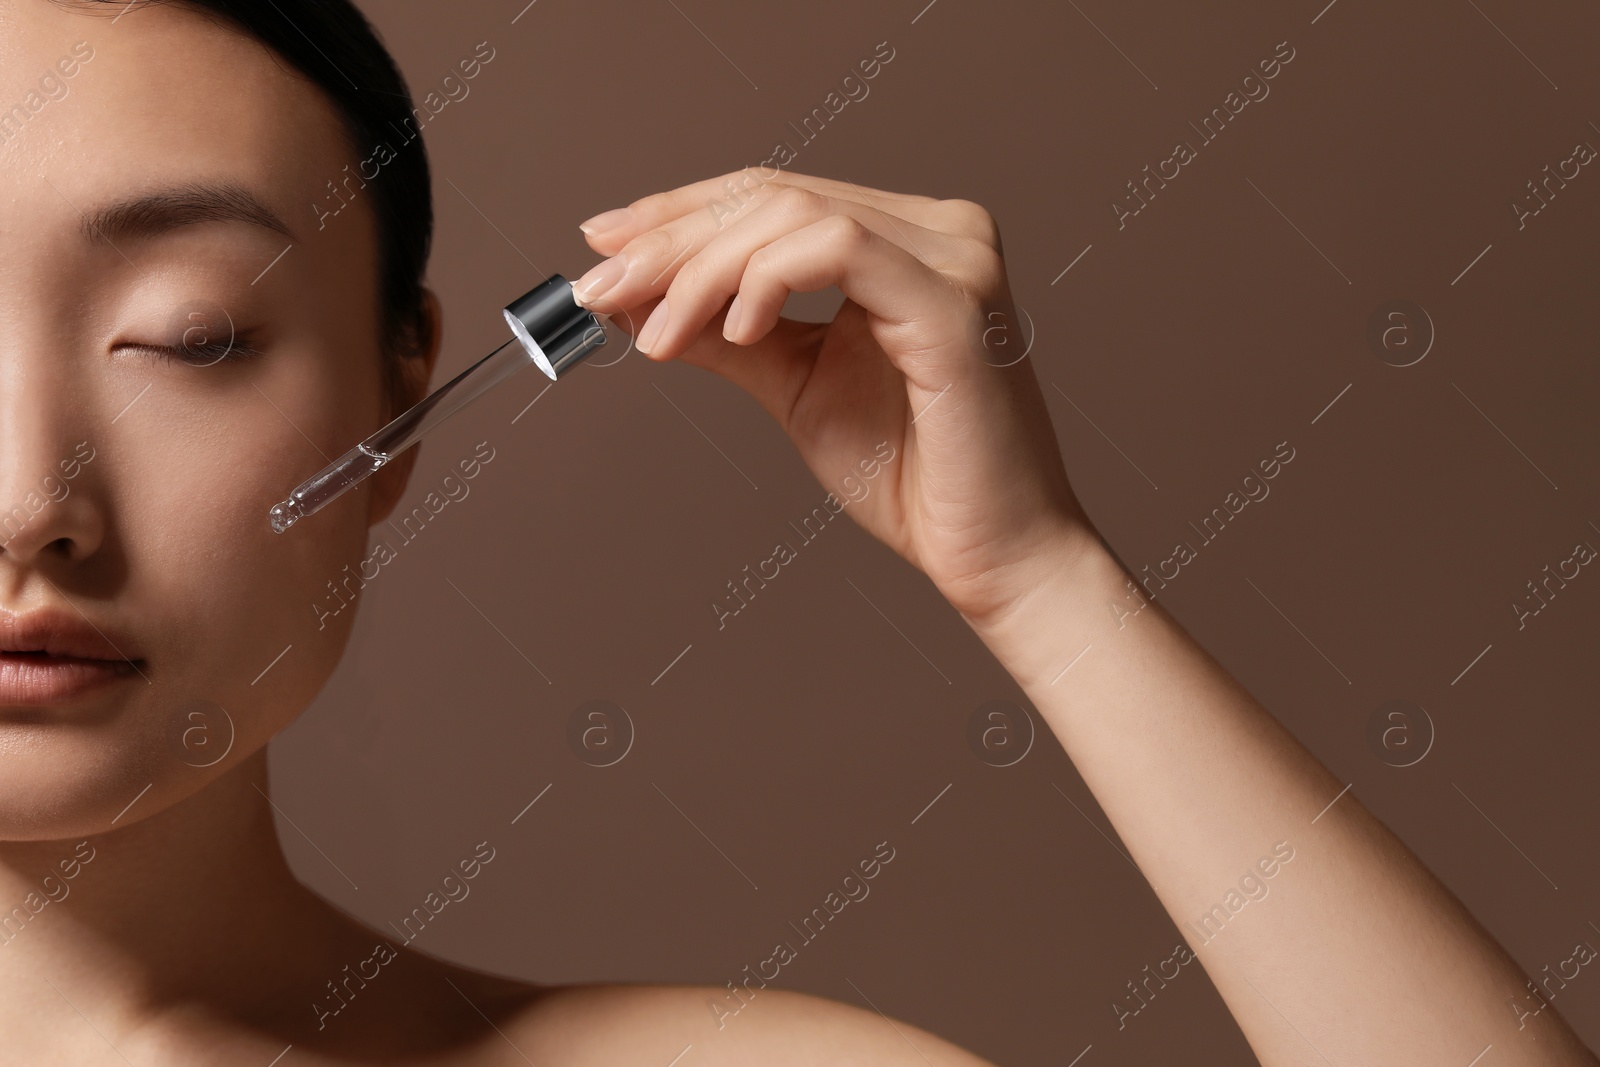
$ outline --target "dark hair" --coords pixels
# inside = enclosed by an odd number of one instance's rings
[[[54,0],[58,3],[132,7],[154,2],[178,3],[229,23],[259,41],[320,89],[336,106],[357,159],[365,159],[381,144],[399,144],[375,180],[365,180],[377,222],[384,385],[393,398],[401,382],[400,359],[418,353],[427,331],[422,287],[432,240],[433,218],[430,167],[422,138],[414,133],[408,142],[400,136],[413,121],[414,103],[404,78],[371,24],[350,0]]]

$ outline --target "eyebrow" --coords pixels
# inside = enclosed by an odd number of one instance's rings
[[[84,218],[81,230],[86,239],[93,243],[113,243],[119,239],[127,240],[160,236],[183,226],[208,222],[242,222],[272,230],[297,243],[299,239],[286,223],[257,196],[242,186],[231,184],[193,184],[144,194],[91,211]]]

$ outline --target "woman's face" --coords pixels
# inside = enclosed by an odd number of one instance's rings
[[[281,536],[270,531],[267,513],[289,490],[384,422],[378,342],[376,235],[371,209],[359,201],[318,228],[317,208],[356,167],[332,104],[261,45],[182,6],[136,5],[115,21],[41,0],[0,0],[0,647],[5,647],[5,613],[50,612],[93,625],[136,669],[86,670],[91,687],[27,705],[0,688],[0,841],[75,837],[133,823],[191,794],[260,747],[310,702],[338,660],[355,613],[319,614],[344,567],[363,558],[368,524],[386,512],[405,475],[399,464]],[[28,657],[0,657],[0,687]]]

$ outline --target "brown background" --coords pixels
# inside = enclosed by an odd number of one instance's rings
[[[497,57],[428,128],[440,222],[432,276],[448,314],[441,382],[505,339],[498,309],[552,271],[575,278],[595,262],[575,224],[601,209],[765,159],[780,138],[799,148],[792,170],[985,204],[1001,222],[1015,295],[1037,328],[1033,353],[1075,487],[1109,541],[1133,568],[1157,562],[1281,440],[1297,457],[1163,595],[1183,623],[1420,854],[1531,972],[1600,940],[1600,864],[1592,847],[1598,575],[1585,571],[1520,632],[1510,603],[1583,538],[1600,547],[1595,469],[1597,168],[1590,165],[1520,232],[1509,203],[1582,140],[1598,146],[1593,6],[1476,0],[1404,3],[1027,4],[540,0],[513,25],[524,0],[368,0],[369,10],[420,96],[487,40]],[[780,983],[905,1017],[1007,1065],[1081,1063],[1251,1063],[1249,1050],[1200,969],[1189,967],[1119,1033],[1112,1004],[1180,938],[1139,874],[1110,846],[1102,813],[1048,733],[1013,767],[986,766],[965,740],[977,707],[1022,694],[923,577],[848,522],[836,522],[720,633],[709,605],[825,494],[757,404],[711,374],[628,354],[612,367],[581,366],[512,424],[544,384],[529,372],[427,441],[412,487],[413,504],[482,439],[498,451],[480,478],[368,588],[352,650],[321,698],[272,748],[285,847],[306,882],[374,925],[399,919],[483,839],[498,858],[414,947],[532,981],[728,982],[759,960],[881,840],[898,850],[893,863],[783,972]],[[1108,206],[1284,40],[1297,54],[1251,105],[1121,232]],[[1394,297],[1418,301],[1438,332],[1426,359],[1403,369],[1384,364],[1365,340],[1369,317]],[[566,737],[573,710],[593,698],[618,702],[637,728],[627,758],[603,770],[580,762]],[[1368,719],[1396,697],[1425,707],[1437,733],[1426,759],[1397,770],[1367,743]],[[788,130],[883,40],[897,56],[811,145]],[[1585,971],[1555,1002],[1600,1047],[1600,979]],[[807,318],[830,315],[838,296],[801,300]]]

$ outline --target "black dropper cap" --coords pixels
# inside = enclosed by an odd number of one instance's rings
[[[554,274],[504,309],[503,313],[514,334],[532,359],[547,376],[555,380],[593,351],[607,343],[604,327],[595,315],[575,301],[571,284],[561,274]]]

